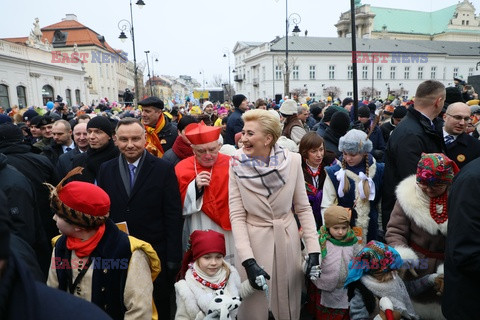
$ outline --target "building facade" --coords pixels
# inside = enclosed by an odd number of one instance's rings
[[[234,48],[235,62],[235,76],[236,92],[244,94],[252,101],[259,98],[275,98],[279,100],[284,94],[297,95],[304,98],[309,96],[318,100],[330,96],[344,98],[353,96],[353,77],[351,43],[351,38],[326,38],[291,36],[289,42],[290,93],[284,93],[285,53],[285,38],[278,38],[271,42],[259,43],[238,42]],[[469,76],[480,74],[476,67],[479,60],[478,42],[470,42],[381,39],[357,39],[357,63],[358,95],[363,99],[374,98],[385,98],[391,95],[409,98],[413,96],[418,85],[424,80],[435,79],[449,86],[453,85],[453,77],[462,77],[466,80]]]
[[[33,106],[43,106],[49,101],[53,101],[56,95],[60,95],[70,104],[78,104],[82,101],[87,101],[88,97],[88,83],[83,69],[81,63],[71,63],[57,64],[52,62],[51,46],[47,43],[38,41],[34,42],[32,46],[21,45],[8,41],[0,40],[0,106],[5,109],[16,105],[20,107]]]
[[[361,4],[361,0],[355,0],[355,13],[356,37],[361,38],[392,39],[415,40],[467,41],[468,42],[480,42],[480,18],[475,15],[475,8],[472,3],[467,0],[459,1],[458,3],[436,11],[428,12],[390,8],[377,7],[366,4]],[[351,37],[351,13],[348,11],[341,14],[339,20],[335,26],[337,29],[338,37]]]

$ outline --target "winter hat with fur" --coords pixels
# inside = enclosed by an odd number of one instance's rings
[[[338,147],[339,151],[348,153],[353,154],[364,153],[368,153],[372,150],[373,146],[371,141],[367,138],[367,134],[361,130],[353,129],[348,131],[344,136],[340,138]]]

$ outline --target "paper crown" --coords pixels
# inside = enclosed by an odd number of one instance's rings
[[[204,144],[218,140],[221,132],[221,127],[206,126],[203,121],[199,123],[192,123],[188,125],[185,129],[185,134],[186,136],[192,144],[197,145]]]

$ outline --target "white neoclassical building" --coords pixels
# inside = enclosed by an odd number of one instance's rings
[[[395,96],[412,97],[418,84],[427,79],[436,79],[448,86],[453,84],[453,77],[463,77],[465,81],[470,76],[479,75],[480,63],[480,18],[475,15],[475,9],[472,3],[466,0],[439,10],[431,12],[378,7],[362,4],[360,0],[356,0],[355,5],[357,48],[357,64],[358,96],[362,98]],[[288,37],[288,50],[289,92],[284,92],[286,57],[286,37],[275,39],[269,42],[237,42],[233,50],[235,58],[235,92],[246,94],[251,101],[260,98],[275,98],[279,101],[283,94],[297,94],[301,97],[309,96],[321,99],[329,95],[342,98],[353,96],[353,80],[350,10],[341,14],[336,26],[339,38],[327,38],[292,35]]]
[[[68,100],[69,104],[73,103],[77,104],[88,99],[87,88],[87,84],[84,80],[85,76],[85,72],[80,63],[56,64],[52,62],[51,48],[48,44],[38,42],[33,46],[20,45],[9,41],[0,40],[0,106],[5,109],[12,106],[17,105],[22,107],[27,106],[42,106],[59,95]]]
[[[31,86],[26,86],[26,91],[31,91],[31,95],[27,95],[27,105],[35,104],[39,105],[58,95],[62,96],[70,105],[81,104],[97,104],[101,99],[106,97],[111,101],[121,101],[126,87],[134,92],[134,70],[133,63],[129,61],[125,52],[112,48],[103,36],[79,22],[75,14],[68,14],[60,22],[41,28],[39,24],[39,18],[35,20],[34,27],[29,37],[7,38],[1,40],[5,48],[9,48],[9,52],[15,56],[15,51],[24,52],[24,62],[17,60],[16,73],[3,74],[4,82],[15,82],[14,76],[19,74],[19,70],[28,70],[29,66],[35,64],[28,61],[37,55],[43,55],[42,62],[55,71],[55,76],[48,85],[52,88],[45,88],[43,95],[38,95]],[[82,75],[76,84],[67,84],[68,72],[71,68],[78,69]],[[139,97],[143,96],[143,70],[138,67],[138,77]],[[9,84],[9,96],[15,97],[11,92],[16,89],[13,84]],[[43,73],[37,72],[34,76],[42,77]],[[37,52],[37,54],[26,54],[30,52]],[[16,62],[10,59],[10,65]],[[5,66],[0,65],[0,70]]]
[[[358,96],[364,99],[371,97],[379,97],[386,98],[388,93],[407,98],[411,97],[420,83],[428,79],[436,79],[448,86],[453,85],[453,77],[463,77],[466,81],[469,76],[480,74],[477,65],[480,59],[479,42],[465,42],[418,40],[374,39],[357,39],[357,62]],[[289,55],[288,62],[290,73],[290,92],[284,94],[297,94],[301,97],[311,96],[318,100],[330,96],[343,98],[353,96],[353,80],[351,38],[328,38],[297,36],[289,36]],[[266,43],[237,42],[233,50],[235,58],[235,76],[236,92],[244,94],[252,101],[259,98],[275,98],[279,100],[284,93],[285,49],[285,36]]]

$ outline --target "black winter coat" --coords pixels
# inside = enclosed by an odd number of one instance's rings
[[[392,210],[396,201],[395,190],[400,181],[411,175],[416,173],[417,165],[422,153],[445,153],[445,147],[442,130],[442,121],[438,118],[434,119],[433,123],[435,128],[432,128],[429,120],[418,111],[411,106],[407,111],[407,115],[399,124],[392,133],[388,141],[385,153],[385,167],[382,200],[382,218],[383,230],[385,230]]]
[[[473,160],[480,157],[480,140],[477,139],[465,133],[461,133],[454,141],[446,146],[447,152],[447,156],[451,159],[456,162],[460,169]]]
[[[36,198],[36,203],[47,239],[51,239],[53,236],[58,235],[58,230],[55,223],[52,218],[53,214],[50,208],[49,191],[47,187],[42,183],[46,182],[56,186],[59,180],[55,169],[52,164],[46,156],[32,152],[33,147],[26,144],[12,144],[0,146],[0,152],[7,156],[7,163],[13,166],[30,180],[35,190]]]
[[[464,167],[455,179],[449,193],[448,202],[448,224],[445,254],[445,277],[442,307],[443,314],[450,320],[477,319],[480,312],[480,291],[478,287],[480,280],[479,272],[480,268],[480,212],[478,208],[478,194],[475,187],[480,185],[480,159],[475,159]]]

